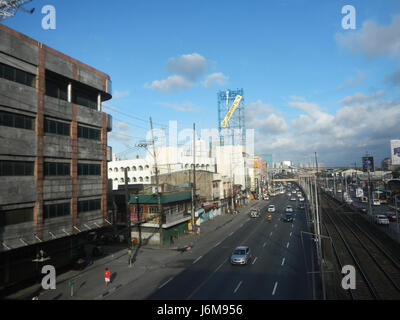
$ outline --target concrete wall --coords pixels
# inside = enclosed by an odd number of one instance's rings
[[[34,176],[2,176],[0,186],[0,206],[11,204],[15,204],[23,202],[36,202],[36,182]]]
[[[43,200],[61,199],[72,198],[72,181],[70,177],[58,176],[46,176],[43,182]]]

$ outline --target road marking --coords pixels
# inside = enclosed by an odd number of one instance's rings
[[[255,263],[258,257],[255,257],[255,258],[252,263],[253,265]]]
[[[192,264],[194,264],[202,258],[202,256],[199,256],[198,258],[194,260]]]
[[[233,235],[234,232],[232,231],[229,235],[229,236]]]
[[[292,232],[290,232],[290,238],[292,236]]]
[[[292,222],[292,224],[292,229],[294,226]]]
[[[270,232],[270,235],[269,236],[271,237],[273,233],[274,232]]]
[[[281,264],[282,267],[284,265],[285,259],[284,257]]]
[[[216,247],[221,244],[221,241],[220,241],[213,246]]]
[[[273,290],[272,295],[275,295],[276,290],[278,283],[279,282],[275,282],[275,284]]]
[[[241,280],[236,288],[235,287],[234,293],[236,293],[240,286],[241,286],[242,282]]]
[[[275,224],[275,229],[277,226],[277,224]]]
[[[289,245],[289,241],[286,246],[288,249]]]
[[[264,242],[263,247],[267,246],[266,245],[266,242]]]
[[[173,277],[172,277],[169,279],[164,283],[160,286],[157,288],[160,289],[173,279]]]

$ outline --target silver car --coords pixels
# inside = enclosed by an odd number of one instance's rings
[[[251,258],[251,254],[250,249],[248,246],[239,246],[241,247],[237,247],[233,252],[231,256],[231,264],[247,264]]]

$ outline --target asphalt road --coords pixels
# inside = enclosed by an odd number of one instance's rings
[[[304,250],[301,239],[300,231],[308,231],[304,211],[297,210],[297,202],[291,201],[285,193],[274,197],[269,201],[263,202],[260,218],[251,218],[247,216],[237,230],[221,234],[219,240],[212,245],[206,253],[197,257],[193,256],[193,261],[181,272],[175,276],[167,279],[146,299],[171,300],[184,300],[188,299],[203,300],[216,300],[299,299],[312,299],[311,279],[307,272],[305,259],[311,255],[309,243],[305,243]],[[248,265],[231,266],[230,261],[231,252],[239,245],[248,245],[252,252],[252,259]],[[291,204],[295,209],[293,223],[283,222],[281,217],[287,204]],[[266,216],[267,206],[274,203],[277,209],[271,222],[267,221]],[[129,296],[129,291],[124,293]],[[306,265],[310,266],[309,260]]]

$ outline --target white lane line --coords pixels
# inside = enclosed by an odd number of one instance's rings
[[[252,263],[253,265],[255,263],[258,257],[255,257],[255,258]]]
[[[293,223],[292,225],[292,229],[294,227]]]
[[[236,293],[240,286],[241,286],[242,282],[241,280],[236,288],[235,287],[234,293]]]
[[[273,233],[274,232],[270,232],[270,235],[269,236],[271,237]]]
[[[221,241],[220,241],[213,246],[216,247],[221,244]]]
[[[272,295],[275,295],[276,290],[278,283],[279,282],[275,282],[275,284],[273,290]]]
[[[292,236],[292,232],[290,232],[290,238]]]
[[[202,256],[199,256],[198,258],[194,260],[192,264],[194,264],[202,258]]]
[[[289,245],[289,241],[286,246],[288,249]]]
[[[233,235],[234,232],[232,231],[229,235],[229,236]]]
[[[266,242],[264,242],[263,247],[267,246],[266,245]]]
[[[284,265],[285,259],[284,257],[281,264],[282,267]]]
[[[160,286],[157,288],[160,289],[173,279],[173,277],[172,277]]]

